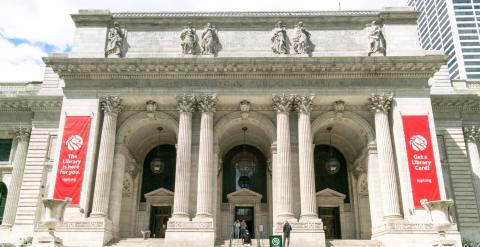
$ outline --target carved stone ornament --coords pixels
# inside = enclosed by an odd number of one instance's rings
[[[157,104],[155,101],[151,100],[147,101],[145,106],[146,108],[147,113],[155,113],[158,105]]]
[[[123,196],[128,197],[132,194],[132,183],[128,177],[125,177],[123,181],[122,194]]]
[[[122,111],[124,106],[122,105],[121,104],[121,98],[117,96],[105,96],[101,98],[101,109],[106,113],[118,114],[119,113]]]
[[[371,56],[375,54],[380,54],[384,56],[386,56],[386,41],[382,30],[383,28],[383,21],[379,20],[378,20],[371,22],[371,28],[368,36],[370,43],[370,49],[367,56]]]
[[[139,172],[139,171],[138,167],[134,165],[130,165],[127,169],[128,169],[127,173],[128,172],[132,178],[133,179],[135,179]]]
[[[311,35],[311,34],[304,26],[303,22],[297,22],[299,23],[295,26],[293,40],[293,48],[296,54],[307,54],[311,53],[313,49],[313,45],[310,39]]]
[[[218,35],[218,32],[216,28],[211,23],[207,23],[205,29],[202,34],[201,49],[203,55],[216,55],[222,48]]]
[[[343,113],[345,110],[345,102],[342,100],[337,100],[339,101],[335,101],[333,105],[333,108],[337,116],[338,115],[343,114]]]
[[[305,96],[299,96],[295,97],[295,102],[296,108],[298,112],[306,114],[310,114],[310,110],[311,112],[314,97],[313,95],[307,96],[303,95]]]
[[[242,118],[244,119],[248,118],[249,113],[250,109],[250,102],[246,100],[242,100],[240,103],[240,109]]]
[[[27,142],[29,138],[30,134],[30,129],[24,128],[25,127],[20,127],[15,130],[15,138],[19,141]]]
[[[199,53],[199,47],[198,43],[199,39],[196,33],[196,31],[192,23],[188,22],[182,31],[180,36],[181,40],[181,45],[183,54],[188,54],[195,55]]]
[[[464,130],[463,128],[465,138],[467,141],[474,142],[474,143],[479,141],[480,139],[480,128],[476,126],[472,126],[468,127],[464,127]]]
[[[291,109],[295,99],[295,95],[287,95],[283,94],[281,95],[274,95],[272,99],[274,109],[278,112],[284,113],[288,113]]]
[[[378,112],[388,112],[391,107],[392,99],[393,101],[393,96],[389,94],[385,94],[381,95],[372,95],[369,99],[370,102],[369,107],[370,110],[375,113]]]
[[[215,112],[218,99],[216,95],[214,94],[209,94],[205,95],[197,96],[196,99],[199,109],[202,112]]]
[[[185,113],[191,113],[194,111],[194,107],[196,102],[195,96],[190,94],[186,94],[182,95],[176,96],[177,104],[177,108],[180,112]]]
[[[112,27],[108,30],[107,37],[107,42],[105,50],[105,56],[108,57],[122,57],[124,56],[123,51],[124,44],[126,36],[125,37],[125,32],[120,28],[118,23],[114,22]]]
[[[274,29],[273,29],[271,34],[272,50],[275,54],[289,54],[289,47],[290,45],[287,33],[285,24],[281,21],[278,21]]]

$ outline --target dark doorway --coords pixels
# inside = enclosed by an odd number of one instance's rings
[[[321,218],[323,222],[325,233],[325,238],[328,239],[341,239],[341,228],[340,223],[339,208],[337,207],[320,207],[319,206],[318,211],[319,218]]]
[[[241,221],[244,219],[247,225],[247,229],[249,232],[251,236],[251,238],[254,238],[255,237],[254,226],[254,208],[252,207],[236,207],[235,210],[235,220],[237,219]]]
[[[171,217],[171,207],[169,206],[152,206],[151,211],[150,226],[151,236],[149,237],[156,238],[165,238],[165,233],[167,226],[168,219]]]

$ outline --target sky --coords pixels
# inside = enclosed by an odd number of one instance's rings
[[[74,35],[74,24],[70,17],[71,13],[77,13],[79,9],[108,9],[113,12],[128,11],[147,11],[151,12],[160,11],[286,11],[339,10],[339,1],[341,1],[341,10],[378,10],[386,6],[399,6],[405,4],[405,0],[1,0],[0,17],[0,81],[42,81],[45,66],[41,58],[53,52],[70,52]]]

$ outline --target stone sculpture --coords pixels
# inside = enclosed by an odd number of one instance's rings
[[[215,55],[220,51],[222,47],[218,37],[218,32],[216,28],[211,23],[207,23],[205,29],[202,34],[202,41],[201,46],[202,54],[205,55]]]
[[[55,199],[48,199],[44,198],[42,201],[44,205],[44,212],[43,216],[42,223],[48,229],[48,234],[42,235],[37,237],[36,241],[35,246],[44,247],[63,247],[63,240],[57,237],[54,233],[58,224],[63,222],[64,213],[67,206],[71,201],[71,198],[66,198],[65,200]]]
[[[282,21],[278,21],[275,28],[272,31],[271,37],[272,45],[272,51],[276,54],[288,54],[289,52],[289,42],[287,34],[285,25]]]
[[[107,43],[105,51],[105,56],[108,57],[123,57],[123,53],[122,49],[125,38],[125,34],[119,26],[118,22],[114,22],[112,27],[109,30],[107,36]]]
[[[378,21],[373,21],[371,25],[371,29],[368,38],[369,36],[370,44],[370,49],[368,53],[368,57],[374,54],[381,54],[386,57],[386,41],[384,37],[383,30],[382,32],[383,25],[382,21]]]
[[[194,55],[197,54],[198,48],[198,42],[199,40],[194,27],[192,23],[188,22],[181,34],[181,36],[180,34],[182,50],[183,54],[190,54]]]
[[[312,51],[313,45],[310,40],[311,34],[304,26],[303,22],[298,22],[294,30],[293,44],[293,48],[296,54],[308,54]]]

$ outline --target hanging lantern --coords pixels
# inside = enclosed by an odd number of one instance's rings
[[[150,163],[150,168],[152,173],[157,174],[161,174],[165,169],[165,163],[164,163],[160,154],[160,133],[163,129],[162,127],[158,127],[159,135],[159,143],[155,156]]]
[[[335,155],[333,154],[333,150],[331,144],[332,135],[331,130],[332,132],[332,127],[328,127],[327,130],[328,130],[330,135],[329,150],[329,157],[325,163],[325,168],[328,174],[334,175],[338,173],[341,167],[341,165],[339,161]]]
[[[237,182],[239,187],[242,188],[250,188],[251,186],[251,182],[252,182],[250,177],[253,176],[256,164],[254,160],[252,158],[246,151],[246,132],[248,128],[243,126],[242,130],[243,130],[244,139],[242,151],[241,155],[237,162],[235,164],[236,169],[240,172],[240,177],[239,177]]]

